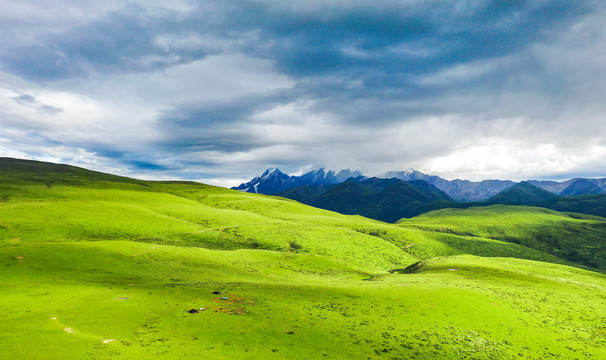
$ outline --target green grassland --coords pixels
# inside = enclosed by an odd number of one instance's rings
[[[0,357],[15,359],[463,359],[606,359],[606,278],[601,272],[605,222],[602,218],[564,214],[542,209],[500,206],[479,209],[438,211],[392,225],[356,216],[347,216],[306,206],[288,199],[245,193],[194,183],[140,181],[50,164],[3,159],[0,166]],[[584,252],[591,245],[592,264],[562,254],[577,247]],[[559,252],[537,240],[535,235],[547,232],[559,240]],[[188,314],[190,308],[207,310]]]
[[[498,206],[481,207],[466,209],[445,209],[424,214],[412,219],[402,219],[399,224],[408,227],[413,226],[421,230],[447,233],[472,237],[480,237],[494,239],[518,244],[552,254],[566,260],[601,269],[606,269],[606,222],[604,218],[595,216],[571,213],[561,213],[547,209],[522,206]]]

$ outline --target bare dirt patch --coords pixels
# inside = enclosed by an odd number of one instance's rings
[[[210,300],[215,304],[209,307],[209,310],[212,310],[216,313],[239,314],[245,315],[249,313],[246,307],[254,306],[255,301],[250,299],[246,299],[235,295],[229,295],[227,296]]]

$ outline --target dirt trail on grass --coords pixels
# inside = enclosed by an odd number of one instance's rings
[[[168,234],[166,234],[172,236],[185,235],[198,234],[213,231],[219,231],[224,230],[230,228],[235,228],[247,226],[252,226],[263,225],[278,222],[276,221],[269,221],[267,222],[253,223],[245,224],[231,225],[219,227],[209,228],[191,232],[178,233]],[[151,248],[143,252],[138,254],[132,255],[134,256],[153,250],[153,248]],[[143,238],[138,238],[141,239],[145,239],[148,237],[141,237]]]
[[[197,231],[184,233],[172,234],[175,235],[182,235],[195,234],[204,233],[206,232],[218,230],[219,231],[230,228],[235,228],[249,226],[265,225],[266,224],[278,222],[279,221],[272,221],[260,222],[243,224],[233,225],[223,226],[221,227],[209,228]]]
[[[198,231],[193,232],[181,233],[172,234],[173,236],[176,235],[185,235],[202,233],[210,231],[219,230],[223,230],[227,228],[233,228],[238,227],[243,225],[230,225],[232,226],[227,226],[212,228],[205,229]],[[134,254],[130,256],[140,256],[154,250],[155,249],[160,245],[158,243],[150,248],[147,249],[141,252]]]
[[[149,252],[153,250],[159,246],[159,245],[155,244],[157,245],[152,246],[152,247],[145,250],[139,253],[137,253],[130,256],[134,256],[132,257],[136,256],[139,256]]]
[[[237,225],[233,225],[220,227],[204,229],[202,230],[193,232],[185,233],[183,234],[191,234],[202,233],[217,230],[223,230],[229,228],[235,228],[246,225],[247,224],[241,224]]]

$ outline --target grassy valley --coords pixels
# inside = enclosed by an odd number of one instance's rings
[[[235,359],[587,359],[606,357],[606,278],[603,274],[606,219],[529,207],[493,206],[462,210],[444,209],[393,224],[318,209],[283,198],[246,193],[196,183],[139,181],[66,166],[0,158],[0,355],[16,359],[190,359],[194,358]]]

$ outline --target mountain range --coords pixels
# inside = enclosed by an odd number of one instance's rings
[[[254,193],[273,195],[302,186],[312,185],[323,186],[328,186],[341,183],[350,178],[367,179],[360,171],[347,169],[336,172],[332,170],[327,171],[323,168],[318,170],[314,170],[299,176],[290,176],[283,173],[278,169],[268,169],[260,176],[231,189]],[[457,179],[453,180],[448,180],[435,175],[429,175],[413,169],[404,171],[389,171],[375,177],[384,179],[395,178],[405,181],[423,180],[444,192],[455,201],[464,202],[486,201],[500,192],[518,183],[508,180],[485,180],[477,182]],[[560,182],[540,180],[529,180],[528,183],[559,196],[576,196],[602,194],[606,194],[606,178],[599,179],[587,178],[576,178]]]
[[[515,182],[507,180],[485,180],[478,182],[457,179],[453,180],[447,180],[435,175],[429,175],[412,169],[404,171],[388,172],[380,175],[381,178],[390,178],[394,177],[405,181],[418,180],[423,180],[445,192],[456,201],[481,201],[489,198],[495,195],[501,191],[515,184]]]
[[[315,170],[300,176],[289,176],[276,169],[269,169],[249,182],[233,188],[237,190],[282,196],[316,207],[347,214],[355,214],[387,222],[394,222],[402,218],[408,218],[431,211],[446,208],[464,208],[499,204],[537,206],[560,211],[568,211],[600,216],[606,216],[606,208],[605,179],[591,179],[579,178],[561,182],[549,181],[523,181],[519,183],[506,180],[486,180],[479,182],[464,180],[447,180],[434,175],[428,175],[412,169],[405,171],[384,173],[378,177],[366,178],[359,171],[343,170],[337,173],[333,171]]]
[[[342,183],[331,186],[321,185],[308,185],[281,192],[279,196],[287,197],[312,206],[345,214],[354,214],[389,222],[394,222],[404,217],[410,217],[425,212],[425,205],[440,202],[449,203],[453,201],[447,194],[427,182],[418,180],[407,182],[395,178],[387,179],[374,178],[369,179],[359,178],[351,178]]]

